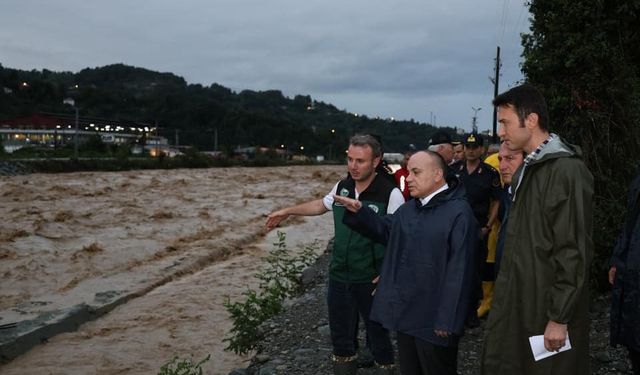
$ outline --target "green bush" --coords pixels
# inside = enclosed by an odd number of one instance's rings
[[[591,280],[602,293],[611,289],[607,279],[608,261],[617,236],[623,224],[627,190],[636,170],[638,161],[637,153],[640,142],[640,57],[637,47],[640,43],[640,33],[636,32],[640,9],[639,1],[528,1],[531,17],[530,33],[523,35],[523,57],[522,70],[527,81],[540,89],[547,100],[552,130],[570,142],[582,146],[584,160],[594,177],[593,221],[594,259],[591,269]]]
[[[317,242],[305,247],[298,256],[291,256],[286,248],[285,233],[278,231],[278,242],[273,244],[275,249],[270,252],[266,259],[266,268],[258,273],[256,276],[261,282],[259,287],[265,291],[275,287],[275,291],[282,293],[281,299],[293,297],[301,292],[300,275],[305,268],[312,264],[315,259],[315,251],[317,248]]]
[[[274,244],[275,248],[266,258],[266,268],[255,275],[260,281],[259,291],[248,289],[243,294],[245,301],[231,303],[228,296],[224,306],[230,314],[233,322],[233,326],[227,336],[222,340],[229,345],[224,349],[239,354],[245,354],[255,347],[256,342],[260,335],[260,325],[268,319],[278,314],[282,309],[282,304],[286,298],[290,298],[300,293],[301,289],[300,276],[303,270],[314,262],[317,242],[305,247],[298,256],[291,256],[286,247],[284,232],[277,231],[278,242]]]
[[[210,355],[209,355],[197,363],[193,363],[191,359],[181,359],[176,356],[162,366],[158,375],[202,375],[203,373],[201,366],[210,359]]]

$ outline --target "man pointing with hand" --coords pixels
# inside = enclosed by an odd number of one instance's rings
[[[397,331],[400,366],[402,375],[457,374],[458,341],[463,332],[465,318],[468,307],[470,286],[478,236],[478,229],[471,208],[465,198],[464,190],[455,176],[446,177],[446,164],[440,155],[431,151],[422,151],[412,155],[408,162],[409,175],[406,180],[409,191],[413,199],[401,206],[393,215],[381,216],[355,199],[336,195],[333,199],[347,210],[343,222],[360,233],[387,246],[370,316],[372,320],[379,322],[387,329]]]

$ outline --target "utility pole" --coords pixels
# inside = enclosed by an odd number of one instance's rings
[[[156,149],[155,153],[156,157],[158,157],[160,156],[160,152],[159,148],[160,146],[159,144],[158,129],[159,131],[158,122],[156,118],[155,125],[155,139]]]
[[[78,158],[78,132],[79,114],[79,110],[77,105],[78,104],[74,102],[75,114],[75,122],[74,143],[74,158],[77,162]]]
[[[176,128],[175,131],[175,146],[179,146],[179,129]]]
[[[500,58],[500,48],[501,47],[497,46],[497,53],[495,61],[495,67],[494,71],[495,75],[493,80],[494,86],[494,100],[498,95],[499,85],[500,69],[501,65]],[[494,106],[493,111],[493,128],[492,143],[498,143],[497,130],[497,107]]]
[[[218,131],[217,127],[215,128],[214,129],[214,151],[218,151]]]

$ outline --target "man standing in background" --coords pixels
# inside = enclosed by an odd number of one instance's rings
[[[512,189],[511,185],[513,175],[522,164],[524,160],[524,152],[520,149],[512,151],[504,144],[501,144],[498,156],[499,165],[499,169],[503,186],[498,213],[498,219],[500,223],[497,239],[494,270],[497,277],[500,267],[500,263],[504,249],[504,240],[508,218],[508,213],[512,196]]]
[[[484,152],[482,139],[477,133],[470,133],[464,139],[465,160],[451,165],[451,172],[459,177],[466,192],[467,199],[473,210],[474,216],[480,226],[479,251],[474,279],[475,281],[472,293],[472,302],[468,313],[467,328],[474,328],[480,325],[478,315],[479,302],[483,299],[484,292],[491,293],[491,284],[483,284],[484,274],[494,275],[494,271],[486,266],[488,236],[492,229],[493,225],[497,220],[499,200],[501,194],[499,174],[494,168],[483,162],[481,158]]]
[[[493,223],[489,231],[487,238],[487,255],[483,265],[481,274],[482,278],[482,290],[483,296],[477,311],[477,316],[480,318],[484,317],[490,310],[493,294],[493,290],[496,272],[496,251],[498,235],[500,228],[500,219],[499,214],[503,204],[501,198],[503,193],[498,200],[499,205],[497,218]],[[499,157],[498,152],[501,145],[491,144],[487,150],[487,155],[484,159],[484,163],[488,164],[497,171],[499,171]]]
[[[447,133],[442,131],[438,131],[430,138],[429,143],[428,150],[436,152],[442,157],[447,165],[450,165],[453,159],[453,147],[452,140],[451,136]]]
[[[413,153],[412,151],[408,151],[404,153],[403,161],[402,159],[399,169],[395,171],[394,175],[397,187],[399,188],[403,195],[406,201],[411,198],[409,192],[408,187],[406,181],[406,177],[410,174],[407,168],[407,164],[409,159]]]
[[[455,141],[451,144],[453,144],[454,156],[452,162],[453,163],[458,162],[464,160],[464,145],[459,141]]]
[[[609,281],[612,285],[611,328],[611,345],[624,345],[628,350],[633,370],[635,375],[640,375],[640,243],[640,168],[629,189],[626,219],[622,230],[619,236],[610,261],[611,267],[609,271]]]

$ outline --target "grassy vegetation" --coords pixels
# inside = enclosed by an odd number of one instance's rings
[[[297,255],[291,255],[286,247],[285,234],[278,231],[278,242],[274,243],[275,249],[270,252],[266,259],[266,267],[255,276],[260,280],[259,290],[248,289],[243,293],[244,301],[231,302],[228,297],[224,305],[231,316],[234,325],[224,340],[229,345],[224,349],[239,354],[245,354],[252,350],[261,336],[260,325],[268,319],[278,314],[282,309],[282,305],[286,298],[290,298],[299,294],[301,290],[300,276],[303,270],[314,262],[317,248],[316,243],[306,247]]]

